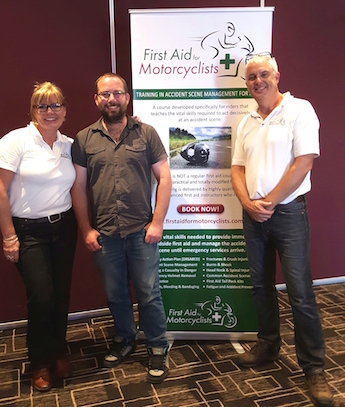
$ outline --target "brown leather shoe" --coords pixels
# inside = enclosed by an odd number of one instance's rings
[[[44,368],[40,369],[34,370],[33,375],[34,388],[38,391],[43,392],[49,391],[51,388],[51,378],[50,369],[48,368]]]
[[[251,349],[251,350],[244,353],[238,356],[237,361],[240,366],[245,367],[254,367],[269,363],[274,361],[279,358],[279,351],[274,348],[264,340],[259,338],[255,344]]]
[[[330,387],[327,382],[325,375],[322,371],[321,373],[317,373],[306,377],[306,381],[309,388],[310,393],[310,397],[314,404],[319,407],[329,407],[334,406],[334,402],[332,393]]]
[[[60,378],[67,378],[71,376],[72,374],[72,369],[70,364],[67,358],[62,358],[60,359],[56,359],[55,364],[55,374]]]

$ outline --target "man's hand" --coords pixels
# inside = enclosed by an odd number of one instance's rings
[[[96,251],[101,250],[102,247],[99,244],[97,240],[97,237],[101,235],[100,234],[97,230],[93,229],[90,229],[86,234],[84,237],[84,242],[87,247],[91,252],[95,252]]]
[[[145,226],[146,233],[145,238],[145,242],[149,244],[157,243],[161,240],[163,233],[163,226],[153,222],[151,222]]]
[[[252,200],[245,208],[245,209],[249,214],[251,218],[257,222],[261,223],[270,219],[274,212],[274,211],[275,210],[271,209],[273,203],[262,200]]]

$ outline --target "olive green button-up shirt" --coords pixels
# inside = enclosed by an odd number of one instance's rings
[[[134,121],[131,117],[127,116],[127,125],[123,131],[117,144],[111,138],[102,124],[102,118],[78,133],[72,147],[72,157],[75,164],[87,168],[89,193],[92,218],[92,227],[106,235],[118,234],[122,237],[140,230],[152,220],[151,191],[152,191],[151,172],[151,166],[167,157],[166,151],[158,134],[152,126]]]

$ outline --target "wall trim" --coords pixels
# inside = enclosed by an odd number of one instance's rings
[[[110,314],[109,309],[107,308],[102,308],[100,309],[69,313],[68,318],[69,321],[79,320],[89,318],[103,317]],[[336,277],[320,279],[313,280],[313,286],[317,286],[333,284],[339,284],[345,282],[345,276],[339,276],[341,277]],[[0,331],[11,329],[14,329],[26,326],[28,320],[19,320],[15,321],[0,323]],[[276,284],[276,290],[281,291],[286,289],[286,284],[284,283],[282,284]],[[136,303],[134,306],[134,310],[138,309]]]

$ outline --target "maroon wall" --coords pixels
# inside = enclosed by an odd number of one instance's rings
[[[311,259],[314,278],[324,278],[344,275],[342,260],[342,246],[345,241],[345,216],[342,211],[345,194],[342,179],[344,172],[344,127],[345,103],[340,94],[344,88],[343,71],[345,64],[345,2],[341,0],[326,1],[322,0],[266,0],[266,6],[275,6],[273,32],[273,53],[277,59],[281,74],[280,89],[310,100],[316,110],[321,122],[321,157],[315,161],[313,173],[313,190],[308,197],[311,231]],[[24,0],[0,0],[0,113],[0,136],[15,128],[26,125],[29,120],[28,113],[29,100],[34,82],[48,80],[55,82],[63,89],[68,101],[68,115],[62,131],[71,136],[98,118],[98,114],[93,102],[93,87],[95,79],[102,73],[111,70],[108,7],[108,0],[60,0],[56,3],[39,0],[28,2]],[[92,256],[79,240],[76,256],[71,295],[71,312],[98,308],[106,306],[100,277],[93,264]],[[26,318],[24,287],[15,267],[7,262],[0,253],[0,322]],[[117,70],[131,85],[129,22],[128,9],[144,9],[142,0],[116,0],[116,32]],[[259,7],[259,0],[168,0],[145,0],[145,8],[208,7]],[[278,274],[278,283],[283,280]]]
[[[66,134],[74,136],[76,132],[94,121],[98,118],[98,111],[94,104],[93,97],[95,79],[103,73],[111,70],[109,27],[108,0],[61,0],[54,2],[43,0],[26,1],[22,0],[0,0],[0,123],[0,137],[15,128],[25,126],[29,120],[29,104],[34,82],[52,81],[62,88],[67,99],[67,118],[61,130]],[[71,296],[71,312],[105,307],[106,303],[102,285],[98,271],[94,267],[92,255],[84,247],[83,243],[79,240],[76,255]],[[23,283],[15,267],[7,261],[0,252],[0,322],[26,318],[26,298]]]

